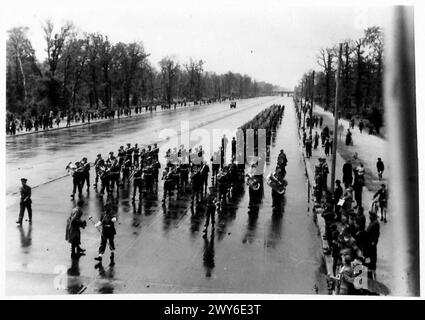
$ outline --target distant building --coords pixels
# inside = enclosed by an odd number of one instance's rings
[[[288,96],[288,97],[293,95],[294,91],[293,89],[289,89],[284,87],[275,87],[273,90],[274,95]]]

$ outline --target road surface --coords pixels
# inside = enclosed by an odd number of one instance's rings
[[[306,182],[296,127],[292,98],[264,97],[238,101],[237,109],[230,109],[228,103],[216,104],[105,122],[84,127],[7,139],[6,289],[8,295],[54,294],[133,293],[276,293],[306,294],[327,293],[322,267],[321,247],[311,213],[306,211]],[[287,176],[288,186],[285,198],[273,204],[270,187],[266,186],[263,199],[259,205],[250,205],[247,187],[233,197],[225,209],[217,218],[214,233],[209,226],[207,239],[203,239],[204,211],[202,206],[190,208],[190,194],[183,195],[180,200],[172,199],[162,207],[162,183],[156,193],[132,204],[130,199],[132,190],[125,187],[119,197],[115,265],[109,265],[109,248],[100,266],[95,260],[100,240],[99,233],[90,222],[82,232],[82,246],[87,249],[86,256],[76,259],[70,258],[70,246],[65,240],[65,228],[66,220],[75,204],[69,197],[72,186],[71,177],[65,175],[65,164],[87,156],[92,162],[98,152],[105,155],[128,142],[143,145],[159,142],[159,147],[164,146],[167,140],[159,136],[162,129],[172,128],[178,131],[182,121],[189,121],[191,130],[235,129],[252,118],[259,112],[274,103],[286,105],[284,116],[271,149],[271,163],[266,168],[267,174],[275,164],[279,150],[284,149],[288,159]],[[22,228],[15,226],[18,210],[17,193],[21,176],[28,178],[29,185],[38,187],[33,189],[33,223],[31,228],[25,221]],[[82,194],[85,200],[83,219],[87,220],[90,215],[97,219],[100,215],[101,201],[93,189]],[[92,169],[91,180],[95,176]]]

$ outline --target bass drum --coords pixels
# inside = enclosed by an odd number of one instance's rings
[[[282,181],[284,182],[280,185],[270,178],[270,176],[268,176],[266,182],[272,189],[280,195],[284,195],[286,191],[287,181],[285,180]]]

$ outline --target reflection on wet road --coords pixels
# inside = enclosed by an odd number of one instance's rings
[[[209,130],[219,127],[234,129],[250,119],[263,109],[274,103],[286,104],[285,114],[271,149],[271,163],[266,168],[266,174],[274,167],[279,150],[283,148],[288,157],[287,178],[289,184],[285,198],[273,200],[270,188],[265,184],[263,197],[256,202],[251,201],[246,186],[234,191],[230,201],[216,217],[214,228],[209,224],[207,235],[203,237],[206,214],[204,206],[190,207],[190,191],[161,205],[163,191],[161,182],[155,191],[135,203],[130,201],[132,189],[125,187],[115,200],[119,206],[118,216],[115,259],[110,260],[108,250],[101,264],[94,261],[100,240],[99,232],[89,223],[82,233],[82,243],[87,255],[71,260],[69,244],[64,239],[65,222],[75,202],[68,200],[72,181],[68,176],[35,188],[33,194],[34,221],[31,230],[26,222],[21,229],[14,226],[18,207],[12,203],[7,207],[7,294],[126,293],[236,292],[259,293],[299,293],[314,294],[313,288],[316,284],[323,294],[326,290],[324,278],[320,273],[321,255],[317,231],[310,213],[306,212],[306,182],[298,142],[292,101],[288,98],[270,97],[241,101],[236,110],[229,111],[226,104],[136,119],[125,119],[82,129],[52,132],[45,136],[31,135],[7,144],[8,191],[12,193],[14,184],[9,177],[32,173],[30,169],[17,169],[22,159],[22,168],[35,166],[44,180],[62,172],[51,167],[62,169],[68,160],[88,156],[91,160],[97,152],[105,153],[127,142],[148,144],[157,140],[157,128],[168,127],[179,128],[179,120],[190,120],[196,126]],[[104,205],[93,190],[84,194],[83,220],[91,215],[97,220]],[[47,167],[52,173],[44,173]]]

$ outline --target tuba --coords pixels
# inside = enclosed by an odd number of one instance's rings
[[[272,177],[273,173],[270,173],[267,177],[266,182],[271,188],[279,194],[281,195],[285,194],[286,190],[287,182],[285,179],[279,179],[278,177],[274,176],[274,180]]]
[[[69,162],[65,169],[66,171],[67,169],[67,173],[70,174],[72,175],[70,176],[73,176],[75,171],[76,171],[77,168],[76,165],[71,162]]]
[[[247,179],[246,182],[246,183],[252,190],[257,191],[260,189],[261,185],[261,184],[258,178],[255,176],[248,174],[246,174]]]

